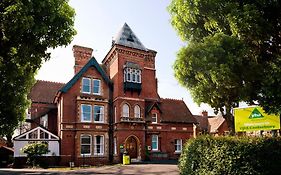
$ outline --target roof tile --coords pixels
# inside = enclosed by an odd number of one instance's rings
[[[183,100],[167,99],[161,99],[160,107],[162,111],[161,118],[162,116],[161,121],[164,122],[169,122],[186,123],[197,123],[196,119],[195,119],[190,111],[187,107]]]
[[[55,96],[60,89],[66,84],[62,83],[54,82],[39,80],[37,80],[37,81],[33,87],[32,88],[30,93],[29,93],[28,97],[34,104],[34,102],[45,103],[49,103],[49,104],[53,103]]]

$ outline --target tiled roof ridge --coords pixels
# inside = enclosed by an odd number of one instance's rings
[[[169,98],[161,98],[161,100],[168,100],[179,101],[183,101],[183,99],[179,99]]]
[[[61,84],[65,84],[67,83],[53,81],[47,80],[43,80],[37,79],[36,81],[44,82],[49,83]]]

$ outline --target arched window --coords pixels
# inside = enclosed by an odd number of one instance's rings
[[[81,155],[91,155],[91,149],[92,145],[90,144],[92,144],[91,135],[86,134],[82,134],[84,135],[81,135],[80,139]]]
[[[122,110],[122,117],[126,117],[129,118],[129,106],[126,104],[124,104]]]
[[[135,118],[140,118],[141,117],[140,108],[137,104],[134,108],[134,114]]]

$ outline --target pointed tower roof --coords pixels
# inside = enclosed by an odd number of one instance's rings
[[[114,44],[122,45],[125,46],[138,49],[141,50],[147,51],[147,49],[145,47],[137,37],[128,25],[125,23],[121,29],[115,37],[114,40]]]

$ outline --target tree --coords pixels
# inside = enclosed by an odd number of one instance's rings
[[[30,103],[26,97],[35,81],[34,77],[43,62],[49,60],[50,54],[47,49],[51,48],[55,48],[59,46],[65,46],[69,44],[76,33],[74,26],[74,18],[75,14],[74,9],[68,5],[68,0],[43,0],[39,1],[21,0],[1,0],[0,5],[0,83],[0,136],[6,135],[9,140],[14,130],[24,118],[25,112]]]
[[[243,1],[233,0],[229,1],[217,0],[209,0],[205,1],[201,0],[173,0],[168,8],[172,18],[171,22],[174,27],[182,39],[189,44],[180,50],[178,54],[177,60],[174,65],[175,75],[181,84],[191,91],[194,100],[199,103],[207,103],[213,107],[217,111],[222,111],[232,130],[233,126],[233,117],[230,112],[241,100],[251,104],[257,102],[263,106],[268,112],[281,112],[281,95],[276,95],[280,90],[275,87],[281,84],[280,76],[281,68],[280,69],[281,29],[281,2],[276,0]],[[278,103],[271,103],[272,99]]]
[[[38,157],[44,155],[42,154],[46,154],[51,151],[48,150],[48,144],[44,143],[33,143],[31,144],[27,144],[27,145],[23,147],[21,151],[26,154],[27,154],[27,162],[28,164],[32,164],[33,167],[37,165],[39,163],[38,161]]]
[[[225,112],[227,122],[231,130],[234,130],[233,121],[233,117],[231,114],[231,109],[237,106],[238,102],[246,99],[249,91],[250,91],[254,88],[254,84],[249,83],[254,77],[253,71],[258,72],[258,67],[259,66],[247,59],[247,49],[243,43],[234,37],[229,36],[222,33],[218,33],[213,36],[209,36],[204,38],[203,42],[193,42],[179,51],[174,67],[175,74],[181,85],[187,87],[190,91],[192,96],[197,103],[201,103],[202,102],[210,104],[216,111]]]

